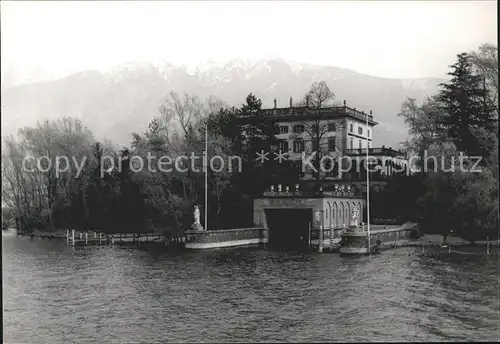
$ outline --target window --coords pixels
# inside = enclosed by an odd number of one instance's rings
[[[359,140],[359,149],[363,148],[362,147],[362,140]]]
[[[312,139],[311,144],[312,142],[312,150],[317,152],[318,150],[319,152],[319,147],[318,140],[316,139]]]
[[[284,134],[289,132],[289,127],[287,126],[282,126],[284,125],[280,126],[279,127],[279,132],[280,134]]]
[[[326,159],[324,162],[323,166],[326,173],[326,177],[331,178],[336,178],[338,177],[339,169],[339,162],[334,160]]]
[[[371,148],[371,142],[368,142],[368,148]]]
[[[370,130],[367,130],[367,136],[370,137]]]
[[[294,161],[295,167],[299,172],[299,173],[303,173],[302,168],[302,161],[300,160],[296,160],[298,161]]]
[[[329,138],[328,141],[328,150],[331,151],[335,151],[336,145],[336,139],[334,138]]]
[[[328,123],[328,131],[336,131],[336,127],[335,123]]]
[[[288,141],[281,141],[279,144],[279,150],[282,152],[288,152],[289,148],[289,146]]]
[[[353,124],[350,124],[350,131],[351,133],[355,130],[352,128],[354,128]]]
[[[331,172],[329,171],[333,170],[332,161],[329,159],[324,159],[324,161],[322,163],[322,167],[326,173]]]
[[[362,127],[358,127],[358,133],[359,135],[363,135],[363,128]]]
[[[293,143],[293,150],[295,153],[299,153],[305,151],[304,141],[302,140],[295,140]]]
[[[326,177],[331,178],[337,178],[338,176],[338,162],[327,160],[326,159],[324,166],[326,173]]]
[[[353,146],[353,140],[351,137],[350,142],[350,149],[351,149],[355,148]]]
[[[304,131],[304,125],[295,125],[293,128],[293,132],[296,133],[303,133]]]

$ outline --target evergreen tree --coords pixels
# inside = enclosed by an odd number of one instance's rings
[[[246,99],[246,104],[244,104],[239,112],[239,122],[243,123],[243,127],[246,132],[242,147],[243,159],[243,171],[238,176],[241,182],[239,184],[243,193],[253,196],[259,196],[272,184],[285,183],[279,172],[283,164],[275,160],[275,154],[279,149],[280,140],[276,136],[278,129],[276,121],[271,118],[261,110],[262,101],[256,98],[253,94],[249,94]],[[265,153],[267,158],[263,161],[256,159],[261,152]]]
[[[478,140],[475,134],[478,130],[485,129],[490,131],[494,120],[494,109],[489,105],[488,98],[488,93],[481,76],[474,74],[471,56],[465,52],[457,55],[458,61],[451,66],[452,70],[449,74],[451,78],[450,82],[441,84],[442,89],[439,94],[439,100],[444,111],[445,115],[440,118],[439,125],[439,132],[453,141],[459,150],[477,156],[486,156],[488,153]]]

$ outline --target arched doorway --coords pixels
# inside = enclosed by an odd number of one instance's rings
[[[335,202],[333,203],[332,218],[332,222],[335,228],[338,228],[339,226],[338,209],[337,203]]]
[[[339,216],[340,226],[343,226],[345,224],[344,217],[344,203],[342,202],[340,203]]]
[[[350,224],[350,222],[351,206],[349,202],[347,202],[347,206],[346,210],[345,219],[346,226],[349,226]]]
[[[327,201],[327,208],[325,214],[326,219],[325,228],[331,228],[333,227],[332,210],[331,202]]]

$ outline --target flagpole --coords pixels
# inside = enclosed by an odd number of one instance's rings
[[[372,253],[371,252],[371,245],[370,226],[370,210],[369,199],[370,195],[369,178],[369,169],[368,165],[369,151],[368,137],[367,136],[366,145],[366,170],[367,192],[367,223],[368,245],[368,254]],[[366,115],[366,132],[367,134],[369,129],[368,124],[368,112]]]
[[[205,230],[208,230],[207,225],[207,209],[208,189],[208,127],[206,124],[205,137],[205,222]]]

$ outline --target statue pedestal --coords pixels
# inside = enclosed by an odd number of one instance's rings
[[[202,231],[204,230],[203,226],[199,223],[194,223],[191,225],[191,229],[193,230]]]
[[[351,225],[347,228],[346,232],[353,233],[359,232],[363,232],[364,233],[363,227],[358,225]]]

